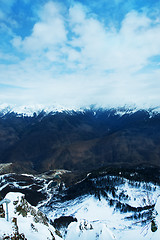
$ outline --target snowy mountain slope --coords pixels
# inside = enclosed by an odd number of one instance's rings
[[[42,240],[58,240],[63,239],[58,236],[57,235],[58,231],[55,230],[54,227],[49,224],[44,214],[34,207],[31,206],[25,199],[23,194],[19,193],[11,193],[11,192],[6,195],[5,199],[8,199],[12,202],[10,202],[8,207],[9,213],[9,221],[5,221],[7,220],[3,218],[0,218],[0,239],[8,239],[7,237],[8,235],[10,240],[13,236],[18,237],[15,239]],[[4,209],[6,213],[6,205],[4,202]]]
[[[58,183],[54,185],[56,174],[64,172],[59,170],[48,175],[49,179],[45,180],[31,175],[18,175],[14,174],[2,175],[0,188],[1,192],[11,190],[25,192],[31,195],[28,199],[32,200],[38,193],[43,192],[46,197],[34,202],[39,204],[37,206],[47,217],[52,225],[51,228],[55,234],[55,229],[58,229],[63,239],[68,240],[110,240],[114,239],[123,240],[132,240],[138,239],[142,240],[159,240],[160,228],[159,224],[160,222],[160,186],[154,183],[134,180],[138,173],[130,174],[128,179],[122,177],[122,172],[119,172],[119,176],[110,175],[103,171],[97,174],[93,173],[87,174],[87,176],[75,184],[65,187],[62,179],[58,178]],[[14,214],[14,210],[25,194],[17,193],[9,193],[6,197],[10,199],[13,203],[9,203],[9,218],[17,217],[19,234],[24,233],[25,237],[30,240],[34,239],[41,240],[39,233],[50,238],[50,234],[45,226],[42,229],[40,221],[35,223],[34,216],[30,213],[37,211],[27,203],[27,217],[20,215],[18,211]],[[4,234],[13,234],[13,223],[9,222],[4,219],[0,219],[4,227],[1,229],[0,236]],[[158,228],[154,233],[151,229],[154,222]],[[34,193],[26,190],[28,189],[34,189]],[[16,205],[12,204],[17,200],[17,196],[19,199]],[[39,229],[37,233],[35,229]],[[48,176],[44,174],[45,178]],[[11,188],[11,182],[13,186]]]
[[[24,194],[27,201],[31,203],[33,206],[40,205],[45,202],[47,203],[52,197],[55,191],[59,188],[61,180],[60,177],[62,174],[67,172],[65,170],[55,170],[50,173],[45,173],[38,175],[40,176],[36,176],[29,174],[15,174],[13,173],[0,175],[0,194],[3,198],[9,192],[20,192]],[[59,178],[56,177],[58,176]]]
[[[80,109],[73,107],[67,107],[59,105],[54,106],[52,105],[46,106],[42,104],[28,105],[18,105],[20,106],[14,105],[0,104],[0,114],[4,116],[6,114],[13,112],[17,114],[17,116],[22,116],[27,117],[25,116],[31,117],[35,115],[33,114],[37,114],[37,115],[42,112],[46,112],[44,113],[48,114],[52,112],[53,114],[57,112],[70,111],[80,111]]]
[[[2,115],[13,112],[17,114],[19,116],[33,116],[35,113],[38,114],[43,111],[44,112],[47,114],[53,112],[51,113],[62,112],[73,112],[71,111],[83,112],[87,110],[94,110],[96,115],[97,110],[102,109],[100,106],[93,105],[83,108],[78,108],[73,106],[69,107],[64,106],[60,105],[45,105],[41,104],[29,105],[10,105],[3,103],[5,104],[0,104],[0,111]],[[124,105],[126,106],[118,107],[109,107],[103,108],[105,110],[107,109],[116,115],[122,116],[125,114],[134,114],[136,111],[143,110],[147,111],[150,115],[151,116],[160,112],[160,106],[154,107],[140,107],[133,105]]]
[[[159,217],[160,213],[158,210],[158,215],[156,218],[156,222],[158,225],[158,230],[154,234],[151,230],[151,222],[147,223],[146,225],[142,226],[134,221],[129,223],[124,218],[123,214],[120,214],[109,211],[111,210],[105,205],[107,204],[101,203],[99,207],[93,205],[94,199],[89,199],[83,206],[81,211],[79,210],[76,216],[82,219],[75,223],[71,223],[68,228],[67,233],[63,238],[67,240],[73,239],[71,237],[73,235],[75,240],[82,239],[91,240],[96,239],[94,240],[101,239],[114,239],[123,240],[130,239],[128,240],[140,239],[140,240],[144,239],[148,240],[150,239],[159,240],[159,236],[160,232],[159,227]],[[83,225],[89,225],[93,227],[88,228]],[[96,220],[86,220],[87,219],[94,219],[94,216]],[[82,218],[86,218],[83,221]],[[91,206],[91,208],[88,207]]]
[[[22,175],[18,174],[10,173],[12,174],[5,174],[0,176],[0,192],[2,197],[5,197],[6,194],[11,191],[13,192],[17,192],[17,191],[22,193],[25,194],[26,199],[33,205],[36,206],[41,200],[45,200],[50,197],[49,196],[50,192],[48,190],[47,192],[47,187],[50,181],[45,179],[34,176],[33,175],[23,174]]]
[[[99,240],[97,239],[105,240],[109,240],[116,239],[114,235],[109,229],[106,224],[100,224],[95,222],[91,222],[91,223],[84,220],[85,221],[80,221],[77,223],[71,223],[69,226],[68,231],[65,237],[66,240],[76,239],[81,240],[92,240],[94,239]]]
[[[151,223],[155,215],[155,203],[158,207],[160,192],[160,187],[151,183],[133,181],[122,178],[118,178],[113,176],[102,177],[98,179],[90,179],[95,185],[96,189],[95,194],[86,194],[67,201],[62,199],[68,198],[63,196],[61,200],[53,199],[48,204],[41,208],[54,223],[56,219],[60,219],[61,216],[71,216],[77,219],[77,222],[72,222],[67,229],[62,225],[59,229],[64,239],[70,240],[73,235],[75,240],[85,239],[89,240],[108,239],[117,239],[126,240],[126,235],[128,240],[141,239],[147,240],[152,239],[158,240],[159,238],[160,228],[155,232],[151,232]],[[107,189],[109,187],[105,185],[109,179],[109,185],[115,188]],[[160,214],[159,209],[156,218],[158,219]],[[77,185],[77,189],[80,189],[80,185]],[[106,177],[107,181],[104,181]],[[97,189],[99,189],[99,194],[97,190]]]

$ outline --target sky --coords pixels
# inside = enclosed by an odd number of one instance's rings
[[[0,104],[31,105],[39,104],[48,105],[60,105],[66,107],[83,107],[94,105],[105,107],[111,107],[129,105],[134,105],[142,107],[160,106],[160,0],[61,0],[57,1],[53,0],[0,0]]]

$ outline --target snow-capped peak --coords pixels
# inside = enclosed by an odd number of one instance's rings
[[[121,117],[126,114],[130,115],[135,113],[135,112],[143,110],[147,111],[150,117],[151,117],[156,114],[160,113],[160,106],[147,108],[140,108],[136,106],[132,106],[126,105],[122,107],[101,107],[97,105],[89,106],[81,108],[83,107],[81,107],[69,106],[71,107],[66,106],[58,105],[60,104],[52,105],[35,104],[33,105],[16,105],[0,104],[0,112],[3,116],[9,113],[13,112],[20,116],[29,116],[33,117],[36,112],[37,115],[43,111],[44,112],[47,114],[51,113],[62,112],[73,112],[71,111],[84,112],[90,110],[94,112],[94,115],[97,115],[96,114],[99,109],[105,111],[110,111],[113,113],[111,114],[117,115]]]
[[[47,114],[51,112],[55,112],[72,111],[78,111],[79,109],[73,106],[71,107],[67,107],[60,105],[55,105],[57,106],[51,105],[46,106],[42,104],[28,105],[13,105],[1,104],[0,107],[0,112],[4,115],[8,113],[13,112],[19,115],[28,116],[33,116],[35,112],[37,114],[38,114],[43,111]]]

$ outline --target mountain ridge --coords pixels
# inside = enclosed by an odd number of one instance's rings
[[[81,111],[70,111],[54,112],[47,113],[43,111],[37,115],[36,113],[32,116],[27,116],[19,115],[13,112],[8,112],[6,115],[0,114],[0,163],[12,163],[19,172],[40,172],[47,171],[51,169],[60,169],[84,171],[88,171],[109,165],[126,164],[134,165],[143,164],[154,165],[160,168],[160,113],[153,112],[153,114],[145,110],[141,110],[135,111],[127,110],[125,114],[120,115],[117,109],[88,109]]]
[[[32,118],[35,114],[38,115],[43,112],[47,114],[53,114],[58,113],[67,112],[71,114],[71,112],[84,112],[88,110],[90,111],[91,110],[95,112],[95,113],[100,110],[105,111],[113,111],[118,115],[122,116],[122,115],[127,113],[131,113],[131,114],[137,111],[146,111],[150,114],[160,113],[160,106],[153,106],[147,107],[133,105],[115,106],[116,107],[110,106],[102,107],[95,104],[85,107],[68,107],[60,105],[46,105],[46,106],[41,104],[29,105],[16,105],[0,104],[0,113],[3,114],[14,113],[18,115],[16,116],[32,116]]]

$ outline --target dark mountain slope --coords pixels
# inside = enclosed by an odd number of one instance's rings
[[[83,112],[67,112],[46,114],[43,112],[32,117],[25,117],[12,113],[0,117],[0,162],[6,163],[9,162],[15,162],[17,167],[20,166],[29,172],[34,171],[40,172],[56,168],[62,168],[70,170],[76,170],[87,171],[109,165],[120,165],[127,164],[133,166],[140,164],[154,165],[160,168],[160,114],[154,114],[151,118],[149,113],[143,110],[130,114],[125,114],[121,116],[117,114],[115,109],[107,110],[98,109],[100,110],[87,110]]]

